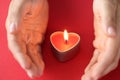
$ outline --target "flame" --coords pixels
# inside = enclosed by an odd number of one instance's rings
[[[64,30],[64,40],[68,41],[68,34],[67,30]]]

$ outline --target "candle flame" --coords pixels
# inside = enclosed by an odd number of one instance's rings
[[[64,40],[68,41],[68,34],[67,30],[64,30]]]

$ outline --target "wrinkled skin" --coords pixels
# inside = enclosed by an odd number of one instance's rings
[[[44,38],[44,35],[46,30],[48,19],[48,4],[46,0],[12,0],[11,1],[9,8],[8,15],[6,21],[7,36],[8,40],[8,46],[14,57],[21,66],[27,73],[29,77],[34,78],[32,77],[37,77],[41,75],[42,75],[44,68],[44,63],[41,56],[41,48],[40,44],[41,44]]]
[[[94,0],[93,3],[94,20],[95,39],[93,43],[93,44],[95,48],[93,56],[91,60],[87,66],[85,70],[85,72],[81,79],[84,80],[97,80],[99,79],[113,70],[117,67],[119,62],[120,56],[120,0]]]

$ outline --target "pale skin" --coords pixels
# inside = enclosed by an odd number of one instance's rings
[[[16,60],[26,72],[28,75],[28,76],[32,78],[37,77],[42,75],[44,68],[44,63],[42,59],[40,45],[42,43],[45,31],[47,26],[48,18],[48,5],[46,0],[20,0],[18,3],[18,0],[12,0],[9,7],[9,10],[6,22],[7,35],[8,41],[8,46],[13,55]],[[119,24],[120,18],[120,1],[118,0],[94,0],[93,3],[94,21],[95,39],[93,42],[94,48],[95,46],[95,52],[94,50],[93,56],[91,60],[87,66],[85,70],[85,72],[81,79],[84,80],[97,80],[99,79],[113,70],[117,67],[120,57],[120,51],[119,53],[120,43],[120,28],[119,30],[120,22]]]
[[[120,18],[120,0],[94,0],[93,4],[94,20],[95,39],[93,42],[93,44],[95,48],[92,59],[91,60],[87,66],[85,70],[85,72],[81,79],[84,80],[97,80],[99,79],[113,70],[118,66],[118,64],[120,57],[120,26],[120,22],[119,24]]]

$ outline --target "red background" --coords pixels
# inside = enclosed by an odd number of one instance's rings
[[[92,45],[92,42],[94,38],[93,29],[93,22],[92,3],[94,1],[90,0],[49,0],[50,11],[50,15],[49,22],[46,34],[46,38],[45,41],[42,46],[43,50],[43,57],[46,65],[44,73],[44,75],[40,78],[34,80],[79,80],[83,73],[85,68],[89,61],[92,56],[92,53],[94,49]],[[0,3],[0,46],[0,80],[30,80],[30,79],[16,61],[15,61],[7,47],[7,42],[5,26],[5,20],[7,15],[8,7],[10,0],[1,0]],[[65,29],[65,28],[70,32],[75,32],[79,34],[80,34],[81,38],[80,46],[80,51],[77,56],[73,59],[65,63],[61,63],[57,61],[55,57],[54,57],[50,47],[50,43],[49,38],[51,33],[56,31],[59,30],[61,31]],[[110,73],[102,79],[100,80],[120,80],[120,66],[119,64],[118,68]]]

